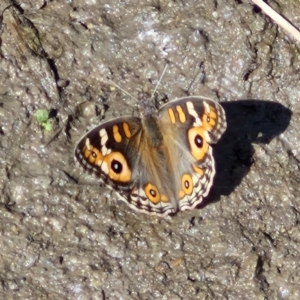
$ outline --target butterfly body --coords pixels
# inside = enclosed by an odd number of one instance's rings
[[[142,118],[128,117],[117,118],[99,125],[87,133],[79,142],[75,151],[75,157],[85,169],[93,172],[117,192],[122,200],[135,209],[146,213],[164,216],[185,210],[194,208],[201,203],[203,199],[208,193],[212,184],[215,173],[214,160],[210,144],[215,143],[226,129],[226,121],[223,109],[217,102],[201,97],[186,97],[167,103],[156,112],[151,108],[145,109]]]

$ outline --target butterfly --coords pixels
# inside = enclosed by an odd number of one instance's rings
[[[165,104],[158,110],[153,106],[149,105],[145,99],[142,102],[145,106],[140,118],[136,117],[119,117],[98,125],[83,136],[75,148],[75,157],[84,169],[95,174],[102,181],[115,190],[119,197],[135,210],[153,215],[167,216],[182,211],[196,208],[208,194],[212,185],[215,173],[215,164],[211,145],[217,142],[225,131],[227,126],[225,112],[220,104],[210,99],[203,97],[190,96],[178,99]]]

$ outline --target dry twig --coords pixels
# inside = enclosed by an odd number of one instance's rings
[[[258,6],[271,18],[280,26],[293,36],[296,40],[300,42],[300,34],[299,30],[295,27],[279,14],[268,5],[264,2],[261,0],[252,0],[252,2],[256,4]]]

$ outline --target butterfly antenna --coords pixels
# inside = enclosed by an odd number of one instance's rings
[[[155,92],[156,93],[158,86],[159,86],[162,79],[167,69],[168,65],[167,63],[160,78],[151,96],[150,100],[152,100],[154,96]]]
[[[120,90],[124,93],[129,96],[136,101],[139,102],[138,99],[133,96],[126,91],[117,84],[112,80],[110,78],[111,83],[114,85]]]

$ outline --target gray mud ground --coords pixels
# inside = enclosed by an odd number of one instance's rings
[[[5,10],[1,21],[0,86],[0,240],[0,299],[295,299],[300,299],[300,194],[299,190],[300,130],[300,57],[299,44],[249,2],[228,0],[206,1],[133,0],[125,1],[105,0],[67,1],[17,0],[14,7]],[[168,220],[137,213],[118,200],[115,193],[100,185],[75,165],[73,158],[74,146],[82,134],[102,120],[123,115],[131,115],[137,111],[136,102],[112,85],[108,77],[135,97],[142,91],[151,94],[167,62],[169,67],[158,89],[158,99],[167,101],[186,95],[201,95],[214,98],[223,103],[228,118],[228,130],[214,150],[217,163],[217,174],[212,191],[202,209],[180,213]],[[300,1],[268,1],[300,29]],[[51,109],[53,132],[46,132],[34,117],[36,109]],[[1,0],[1,12],[10,2]]]

